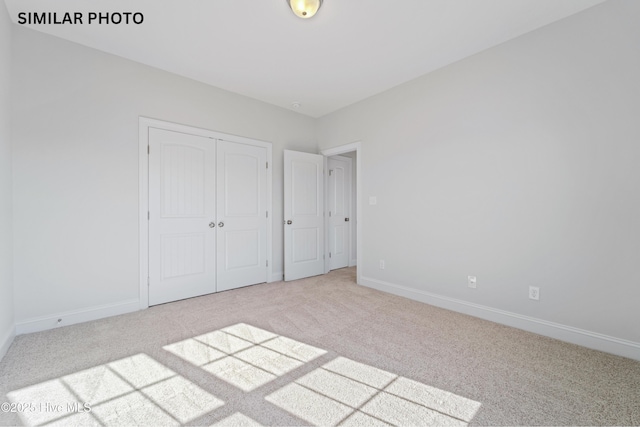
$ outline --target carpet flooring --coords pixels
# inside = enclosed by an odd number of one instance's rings
[[[158,306],[143,311],[17,337],[0,365],[0,425],[278,425],[640,425],[640,362],[599,352],[355,285],[355,269],[341,269],[327,275],[290,282],[263,284]]]

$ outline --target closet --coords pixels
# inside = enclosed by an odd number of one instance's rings
[[[266,143],[239,138],[218,138],[172,130],[148,127],[148,162],[148,305],[155,305],[268,281],[268,172],[268,157],[271,153]]]

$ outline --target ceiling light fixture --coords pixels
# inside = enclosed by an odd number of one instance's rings
[[[294,13],[299,17],[305,19],[313,17],[322,5],[323,0],[286,0],[289,5]]]

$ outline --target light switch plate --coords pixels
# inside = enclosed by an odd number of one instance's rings
[[[468,276],[468,287],[470,288],[474,288],[474,290],[477,286],[477,280],[476,276]]]

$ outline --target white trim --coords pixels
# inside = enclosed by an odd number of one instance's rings
[[[138,311],[140,307],[138,299],[134,299],[120,302],[64,312],[52,315],[38,317],[16,323],[16,334],[18,335],[46,330],[100,319],[104,318],[128,313]]]
[[[284,279],[284,272],[274,272],[271,277],[271,282],[276,282],[285,280]]]
[[[349,265],[349,267],[352,267],[357,266],[357,259],[351,259]]]
[[[362,179],[362,157],[363,153],[361,140],[352,143],[328,149],[322,150],[321,154],[326,157],[352,152],[356,151],[356,208],[357,212],[356,217],[356,237],[357,265],[362,265],[363,254],[362,249],[363,236],[362,233],[362,188],[363,184]],[[356,283],[361,284],[362,279],[361,272],[362,268],[358,268],[356,274]]]
[[[12,343],[14,339],[16,334],[15,329],[15,325],[12,324],[10,328],[5,332],[0,340],[0,362],[6,354]]]
[[[362,285],[375,289],[469,315],[520,329],[575,344],[597,350],[633,359],[640,360],[640,343],[617,338],[602,334],[514,313],[456,299],[366,277],[362,277]]]
[[[139,296],[139,309],[148,309],[148,276],[149,254],[148,242],[149,238],[148,231],[148,214],[149,208],[148,201],[149,191],[148,172],[149,168],[148,161],[148,141],[149,128],[155,128],[173,131],[211,138],[246,144],[265,148],[267,152],[267,162],[268,162],[266,191],[268,216],[267,221],[267,234],[266,238],[268,267],[266,266],[266,279],[267,283],[273,282],[273,249],[272,245],[273,239],[273,198],[272,194],[273,178],[273,165],[272,144],[268,142],[175,123],[139,116],[139,123]]]
[[[148,140],[149,129],[154,122],[141,116],[139,119],[139,299],[140,309],[144,309],[148,308],[148,282],[149,272],[148,268],[149,260],[149,253],[148,240],[149,242],[148,215],[149,206],[148,202],[149,194],[148,168],[149,170],[148,155],[149,138]]]

